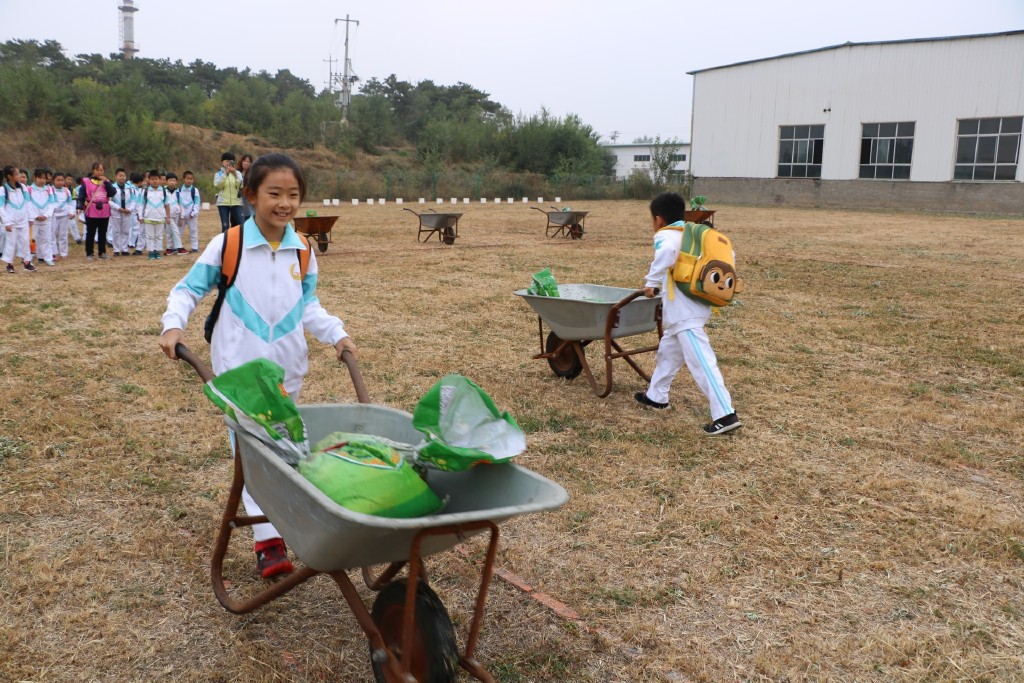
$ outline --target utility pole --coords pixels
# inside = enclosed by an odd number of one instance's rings
[[[330,54],[328,59],[323,61],[329,64],[329,77],[327,83],[327,89],[333,91],[334,84],[335,80],[335,76],[333,70],[333,64],[338,61]]]
[[[342,117],[341,121],[343,126],[348,125],[348,116],[351,93],[351,84],[359,79],[352,71],[349,56],[349,25],[354,22],[358,28],[359,21],[350,19],[348,14],[344,19],[335,18],[335,25],[340,22],[345,22],[345,37],[341,101]]]

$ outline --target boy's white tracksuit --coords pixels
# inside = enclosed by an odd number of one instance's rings
[[[668,273],[677,261],[683,235],[682,230],[662,229],[654,235],[655,255],[645,279],[645,287],[661,288],[663,335],[658,347],[656,364],[646,396],[653,402],[668,403],[671,383],[685,362],[699,388],[709,401],[712,421],[734,412],[730,395],[726,387],[714,352],[703,327],[712,314],[712,306],[690,298],[677,288],[672,297],[668,296],[671,288],[676,287]],[[679,222],[673,226],[683,225]]]
[[[47,185],[40,186],[33,184],[28,186],[27,193],[29,216],[29,220],[32,225],[31,236],[36,242],[36,255],[40,262],[53,266],[54,248],[54,227],[53,216],[55,205],[51,187]]]
[[[140,220],[138,207],[142,196],[142,188],[129,182],[131,188],[133,201],[136,207],[131,217],[131,227],[129,241],[129,247],[141,252],[145,244],[145,233],[142,222]]]
[[[29,239],[29,217],[32,208],[27,197],[27,189],[22,185],[16,188],[4,182],[0,187],[0,229],[4,230],[2,257],[3,262],[7,264],[13,264],[15,257],[19,257],[26,262],[31,262],[32,258]]]
[[[193,185],[180,188],[178,193],[181,210],[181,217],[179,221],[179,234],[183,237],[185,230],[189,230],[190,249],[194,252],[199,250],[198,217],[201,205],[201,197],[197,188]]]
[[[234,284],[227,291],[211,341],[211,361],[214,374],[219,374],[254,359],[263,358],[271,360],[284,368],[284,388],[296,402],[308,367],[308,348],[305,335],[307,331],[323,343],[334,345],[347,335],[342,321],[324,310],[316,296],[318,269],[315,255],[311,252],[307,274],[302,278],[299,268],[298,250],[307,248],[289,224],[277,251],[270,246],[251,217],[244,224],[242,253]],[[213,237],[187,274],[172,290],[168,298],[168,306],[162,318],[163,330],[185,329],[190,316],[204,295],[216,290],[220,278],[224,237],[222,233]],[[281,536],[270,524],[254,525],[254,537],[257,542]],[[262,515],[255,501],[244,491],[243,497],[248,515]]]
[[[59,188],[54,187],[53,192],[55,207],[53,218],[54,222],[55,252],[62,259],[68,257],[68,246],[69,230],[74,224],[74,215],[75,207],[71,191],[65,187]]]
[[[171,211],[170,222],[165,225],[165,241],[168,250],[179,251],[182,247],[179,227],[178,225],[181,215],[181,208],[177,189],[172,190],[168,189],[168,199]]]
[[[132,215],[136,211],[134,194],[131,187],[127,182],[123,186],[115,182],[115,195],[110,199],[111,213],[109,221],[108,234],[112,235],[111,240],[115,254],[127,253],[131,242]]]
[[[162,251],[162,245],[165,226],[167,222],[167,208],[171,198],[164,188],[158,187],[148,187],[140,190],[138,198],[138,213],[145,235],[145,241],[146,251],[150,253]]]

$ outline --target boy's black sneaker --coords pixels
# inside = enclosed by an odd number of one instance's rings
[[[6,273],[11,274],[15,274],[15,270],[12,264],[7,264],[6,267]]]
[[[38,269],[30,262],[26,261],[23,264],[24,270],[30,272],[34,272]]]
[[[735,412],[733,412],[708,424],[702,428],[707,436],[715,436],[723,434],[743,426]]]
[[[662,410],[669,408],[669,402],[662,403],[651,400],[647,396],[645,392],[636,392],[634,396],[635,400],[641,404],[655,409]]]

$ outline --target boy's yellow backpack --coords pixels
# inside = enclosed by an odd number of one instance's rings
[[[736,276],[733,246],[729,238],[712,227],[702,224],[686,222],[683,226],[667,226],[682,232],[681,246],[677,262],[669,274],[676,286],[686,295],[696,300],[716,306],[725,306],[731,303],[735,294],[740,293],[743,288],[742,281]],[[674,287],[669,287],[669,298],[674,299]]]

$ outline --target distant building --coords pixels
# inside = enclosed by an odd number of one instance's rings
[[[634,143],[632,144],[603,144],[602,147],[612,153],[616,157],[615,172],[616,178],[621,179],[628,177],[634,169],[647,169],[650,165],[653,143]],[[688,169],[690,147],[690,143],[681,143],[673,146],[679,147],[676,152],[677,159],[673,170],[680,173],[684,172]]]
[[[1024,30],[1000,33],[867,43],[851,43],[690,72],[693,77],[692,155],[689,164],[696,192],[722,202],[1024,213],[1024,165],[1020,164],[1024,97]]]

